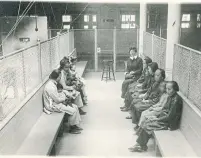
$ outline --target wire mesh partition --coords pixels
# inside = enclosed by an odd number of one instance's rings
[[[93,70],[95,65],[94,57],[95,49],[95,30],[93,29],[78,29],[74,30],[74,44],[77,52],[77,56],[78,60],[84,60],[88,61],[87,68],[88,69]]]
[[[200,106],[201,98],[201,61],[201,52],[197,51],[187,47],[177,44],[175,44],[174,51],[174,56],[173,75],[173,80],[177,81],[179,85],[180,89],[181,92],[190,100],[201,110],[201,104]]]
[[[0,72],[1,70],[0,79],[0,87],[1,85],[0,94],[0,120],[3,120],[15,107],[19,106],[22,101],[41,83],[46,79],[52,70],[56,68],[62,58],[70,54],[76,55],[76,49],[74,49],[71,54],[67,51],[69,46],[64,43],[68,42],[68,33],[64,33],[46,41],[37,44],[32,46],[18,51],[8,55],[0,58]]]
[[[128,60],[129,55],[129,51],[128,53],[130,47],[134,47],[138,48],[138,29],[116,29],[116,60],[116,70],[119,71],[124,71],[125,69],[124,61]]]
[[[154,62],[157,62],[160,68],[165,69],[166,59],[166,39],[164,39],[160,37],[153,35],[155,34],[149,34],[151,33],[144,32],[143,37],[144,35],[143,40],[143,53],[145,56],[149,56]]]
[[[102,70],[102,63],[103,65],[102,61],[105,60],[113,60],[113,55],[114,51],[113,47],[114,37],[113,38],[114,33],[113,29],[98,29],[97,32],[97,47],[101,49],[99,53],[98,51],[98,70]]]

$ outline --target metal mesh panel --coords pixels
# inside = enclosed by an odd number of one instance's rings
[[[166,63],[166,49],[167,41],[165,39],[161,39],[161,43],[160,48],[161,48],[160,57],[161,61],[160,59],[160,67],[163,69],[167,68],[165,67]]]
[[[69,48],[68,43],[69,45],[68,40],[68,33],[66,33],[62,35],[59,37],[59,46],[60,50],[59,48],[59,53],[62,59],[65,55],[66,57],[69,53],[68,52],[68,46]]]
[[[152,58],[152,34],[145,32],[143,34],[144,38],[143,36],[143,54],[146,56],[150,56],[148,57]]]
[[[0,120],[4,119],[14,108],[18,106],[25,97],[41,83],[41,81],[45,79],[50,73],[59,63],[60,59],[65,55],[69,55],[68,48],[68,38],[69,38],[67,34],[63,34],[47,41],[45,41],[37,45],[32,46],[16,53],[7,57],[2,58],[0,61],[0,72],[1,70],[0,79]],[[76,49],[72,51],[72,55],[76,56]]]
[[[105,60],[113,60],[113,41],[114,43],[113,36],[113,29],[98,29],[97,32],[97,47],[101,48],[101,52],[99,53],[98,54],[98,69],[101,70],[102,68],[102,61]]]
[[[190,51],[187,49],[181,47],[177,45],[175,45],[174,52],[174,57],[173,74],[173,80],[177,81],[179,85],[181,93],[182,92],[186,97],[188,94],[188,88],[189,82],[188,84],[189,79],[190,63]]]
[[[137,43],[138,45],[137,38],[137,29],[117,29],[116,32],[116,70],[119,71],[123,71],[125,70],[125,66],[124,61],[128,60],[129,55],[129,51],[128,53],[130,47],[134,47],[138,48]]]
[[[73,51],[74,47],[74,31],[72,30],[70,30],[69,34],[70,38],[69,43],[69,53]]]
[[[40,64],[39,62],[39,58],[38,54],[39,56],[38,46],[34,46],[36,47],[32,47],[24,51],[23,52],[24,60],[25,72],[25,76],[26,92],[27,94],[31,92],[31,90],[33,90],[41,81],[39,69]]]
[[[58,47],[58,43],[57,38],[55,38],[49,41],[50,42],[50,46],[51,58],[52,69],[53,69],[58,65],[59,61],[60,57],[59,59]]]
[[[50,46],[49,41],[45,41],[47,42],[41,43],[41,57],[42,73],[42,79],[45,79],[49,74],[51,70],[51,55],[49,49],[50,51]]]
[[[201,98],[201,83],[200,85],[201,81],[201,62],[200,64],[201,58],[201,52],[199,52],[199,53],[192,50],[191,52],[190,50],[191,55],[190,70],[189,87],[188,98],[196,105],[201,109],[201,104],[200,106]]]
[[[159,67],[165,69],[166,51],[166,40],[163,39],[159,37],[154,35],[153,38],[153,57],[152,59],[153,61],[158,63]]]
[[[0,72],[1,70],[0,79],[0,120],[6,117],[10,112],[12,110],[24,99],[26,93],[25,90],[24,78],[22,77],[24,76],[23,61],[21,53],[19,53],[9,57],[2,60],[0,60]]]

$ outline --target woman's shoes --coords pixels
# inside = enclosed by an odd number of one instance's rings
[[[136,131],[140,128],[139,127],[137,124],[134,128],[135,132]]]
[[[132,119],[132,117],[131,116],[127,116],[126,119]]]
[[[147,146],[143,146],[143,147],[139,145],[135,145],[134,147],[129,148],[130,152],[143,152],[147,151],[148,147]]]
[[[85,113],[80,107],[79,110],[80,115],[86,115],[86,111]]]
[[[120,110],[123,112],[128,112],[129,110],[129,109],[125,107],[126,108]]]

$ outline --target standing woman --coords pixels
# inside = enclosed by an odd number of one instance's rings
[[[124,98],[125,98],[125,95],[128,89],[129,84],[133,83],[133,82],[138,80],[140,77],[142,73],[143,67],[143,60],[139,57],[138,56],[137,49],[135,47],[131,47],[129,51],[130,55],[130,57],[127,62],[127,69],[125,75],[125,79],[122,84],[122,93],[121,97]]]
[[[78,106],[80,114],[83,115],[87,114],[81,109],[83,106],[83,104],[81,96],[79,92],[77,91],[75,86],[68,86],[67,82],[69,82],[67,81],[71,78],[70,67],[70,63],[68,59],[66,58],[65,58],[60,61],[60,68],[59,68],[61,72],[61,78],[60,83],[63,87],[63,89],[68,91],[69,92],[69,96],[71,96],[75,97],[74,104],[76,104]]]

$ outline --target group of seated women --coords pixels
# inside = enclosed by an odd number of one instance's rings
[[[158,68],[158,64],[148,57],[146,56],[144,59],[144,63],[141,58],[137,56],[137,52],[136,48],[130,48],[130,57],[127,63],[127,71],[125,74],[125,79],[122,85],[122,94],[121,96],[124,100],[124,106],[120,107],[121,111],[126,112],[130,114],[126,119],[132,119],[132,123],[135,124],[134,129],[138,137],[134,146],[128,149],[132,152],[142,152],[147,151],[148,147],[147,146],[148,140],[151,138],[153,131],[160,130],[175,130],[179,128],[179,126],[182,110],[182,98],[176,93],[180,90],[177,82],[173,81],[165,81],[166,76],[164,69]],[[142,68],[144,64],[144,69]]]
[[[49,77],[49,79],[44,88],[43,94],[44,108],[44,112],[48,114],[50,114],[53,112],[63,112],[67,114],[68,116],[68,120],[70,127],[70,133],[75,134],[80,134],[82,129],[79,125],[81,121],[81,119],[80,115],[84,115],[87,113],[82,110],[83,106],[87,105],[87,96],[85,90],[85,84],[83,79],[77,74],[75,70],[76,58],[68,57],[64,57],[60,62],[60,67],[57,69],[53,70]]]

